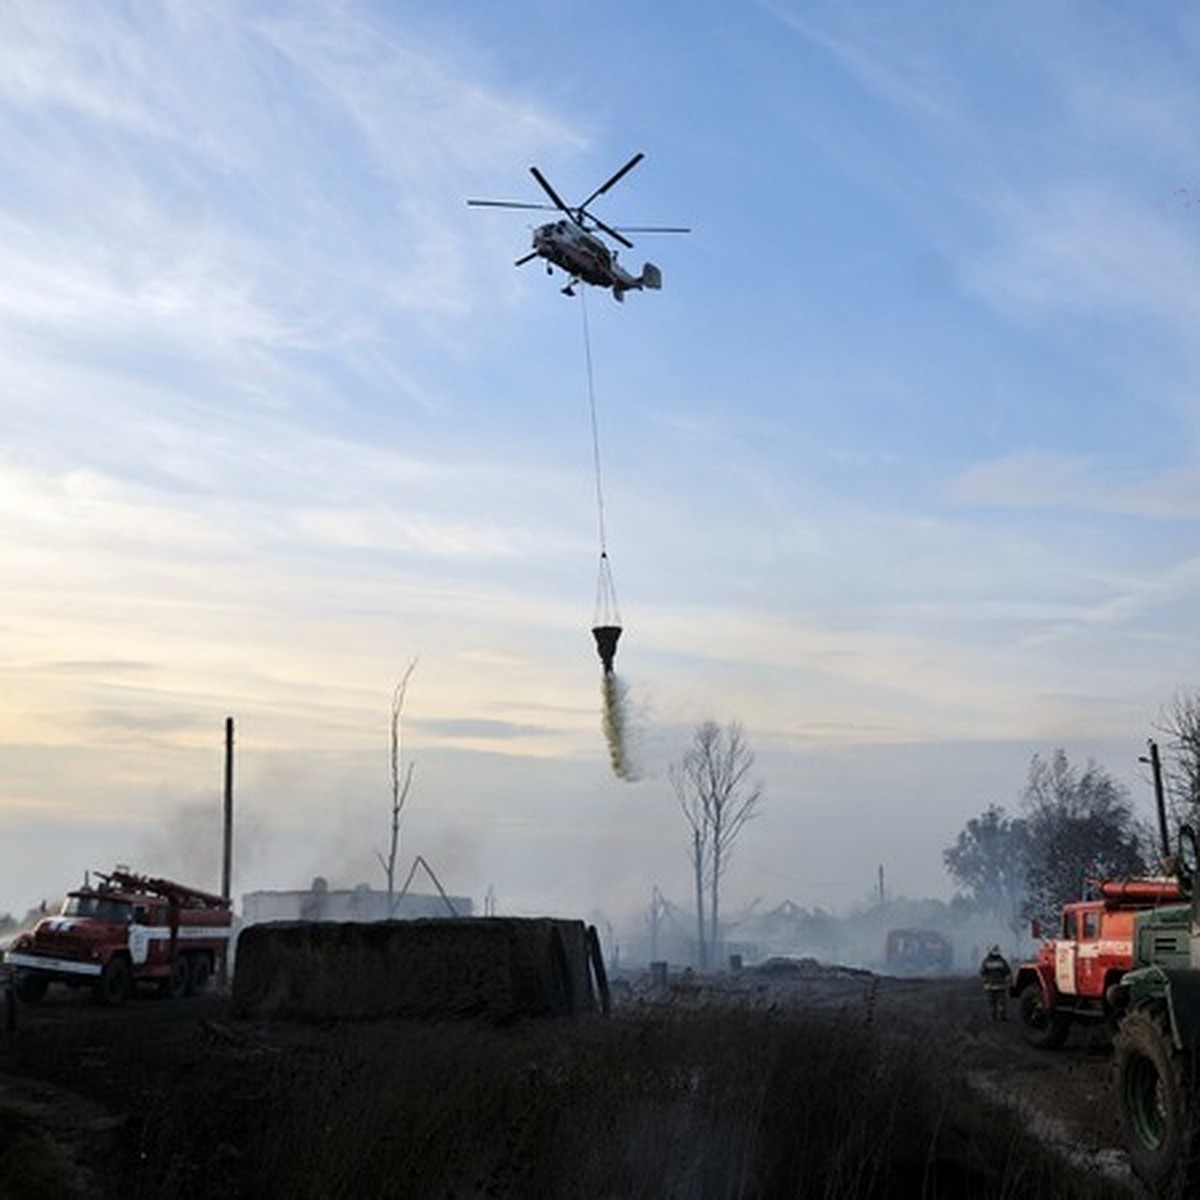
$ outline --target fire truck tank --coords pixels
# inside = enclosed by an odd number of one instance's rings
[[[1099,889],[1102,897],[1111,900],[1142,904],[1159,902],[1172,903],[1181,901],[1183,898],[1178,879],[1164,877],[1153,879],[1108,880],[1101,883]]]

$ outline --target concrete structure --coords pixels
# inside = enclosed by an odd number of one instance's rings
[[[437,1019],[473,1017],[501,1023],[527,1017],[570,1016],[607,1008],[608,990],[595,929],[574,920],[487,918],[352,923],[294,922],[250,925],[241,932],[233,990],[233,1012],[238,1018],[323,1020],[404,1017]]]

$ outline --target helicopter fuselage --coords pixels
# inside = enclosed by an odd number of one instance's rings
[[[533,231],[532,246],[536,254],[564,271],[573,278],[596,286],[628,288],[639,286],[637,279],[626,272],[617,264],[615,253],[601,240],[569,220],[561,219],[538,227]]]

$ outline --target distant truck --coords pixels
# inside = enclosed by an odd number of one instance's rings
[[[889,971],[905,974],[940,973],[949,972],[953,963],[953,946],[949,939],[940,933],[931,929],[891,929],[887,934],[885,945],[885,963]]]
[[[203,992],[212,976],[225,963],[231,931],[232,917],[229,900],[172,881],[134,874],[122,866],[108,874],[95,873],[99,882],[68,893],[59,915],[42,918],[32,930],[16,937],[3,957],[13,974],[14,993],[24,1004],[40,1001],[51,983],[91,987],[97,1002],[118,1006],[128,998],[136,984],[152,984],[160,995],[174,998]]]

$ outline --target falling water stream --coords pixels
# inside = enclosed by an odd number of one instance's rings
[[[630,744],[631,736],[627,687],[614,672],[605,672],[602,679],[603,711],[603,727],[613,773],[620,779],[631,782],[638,778],[638,771],[632,759]]]

